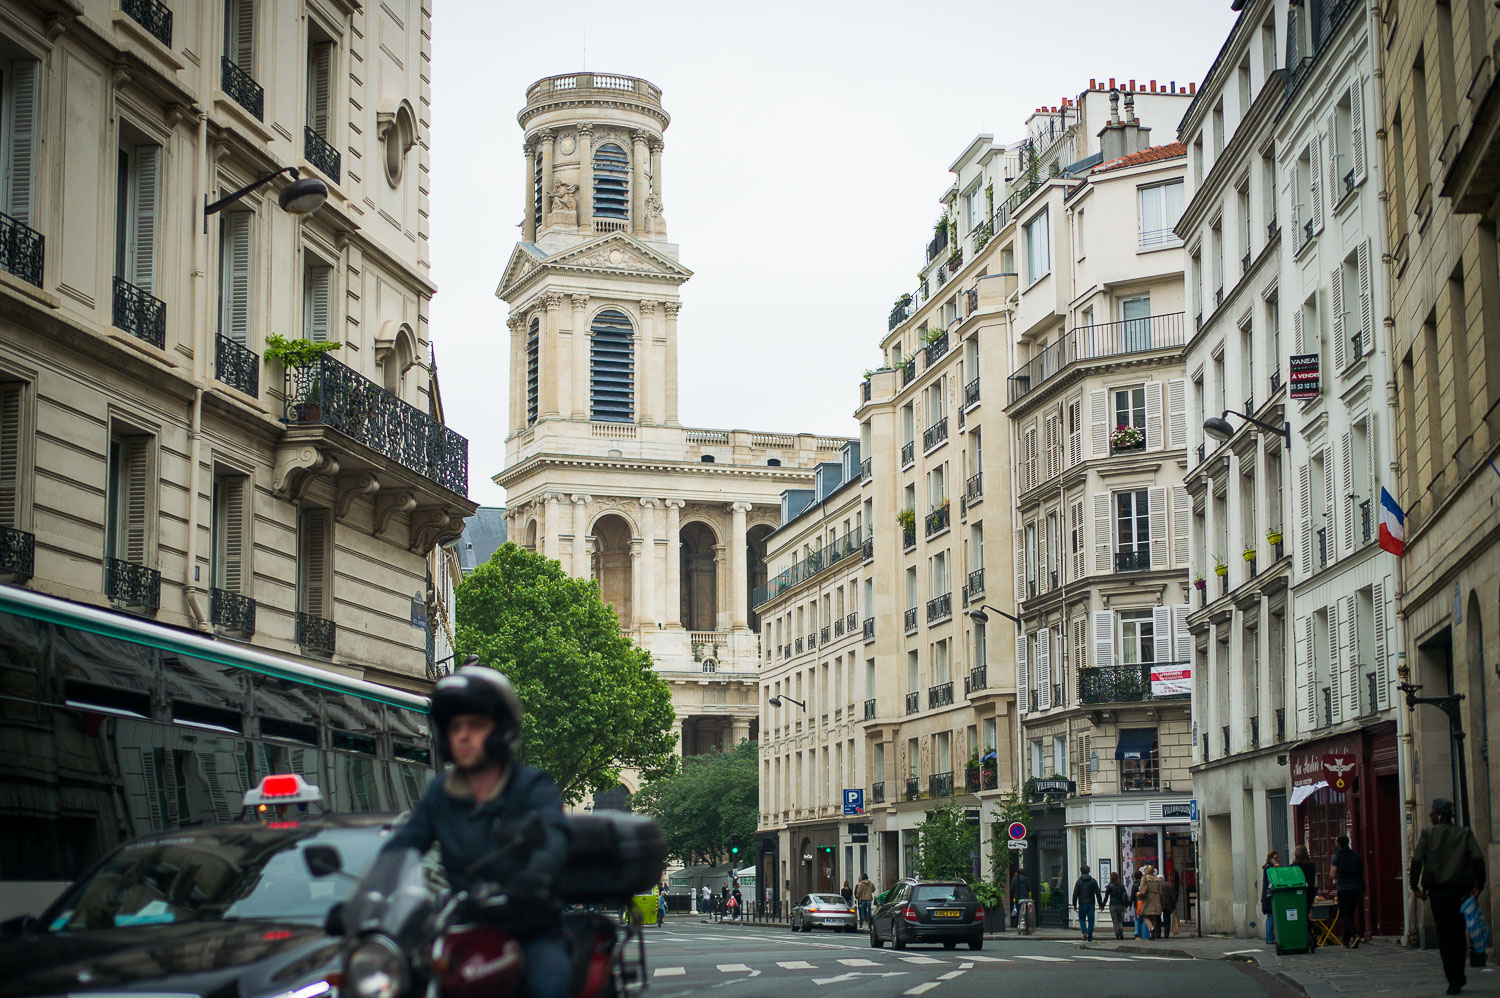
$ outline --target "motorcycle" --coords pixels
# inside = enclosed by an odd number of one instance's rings
[[[363,998],[519,998],[524,995],[523,929],[536,918],[536,897],[518,897],[504,884],[480,880],[468,890],[441,894],[433,889],[429,871],[415,849],[382,853],[345,903],[330,912],[328,932],[344,937],[342,993]],[[572,844],[549,903],[574,906],[561,914],[562,929],[572,946],[572,994],[577,998],[615,998],[644,989],[647,974],[641,916],[629,899],[658,882],[665,863],[665,842],[655,821],[623,811],[569,816]],[[498,835],[496,850],[474,864],[471,873],[501,859],[526,855],[543,840],[539,821],[523,821]],[[608,904],[627,907],[628,917],[622,922],[586,906]],[[308,865],[337,869],[337,857],[313,856]]]

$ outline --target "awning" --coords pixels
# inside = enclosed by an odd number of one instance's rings
[[[1290,802],[1294,806],[1298,805],[1318,791],[1328,786],[1327,781],[1318,781],[1318,782],[1296,786],[1293,788]]]
[[[1115,751],[1116,760],[1149,758],[1157,735],[1156,729],[1121,729],[1118,733],[1118,739]]]

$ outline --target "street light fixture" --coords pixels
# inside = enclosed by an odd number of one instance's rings
[[[210,203],[204,194],[204,231],[207,232],[207,217],[219,211],[253,191],[275,179],[285,172],[293,179],[278,195],[278,203],[283,210],[294,215],[306,215],[316,211],[326,202],[329,192],[326,183],[314,177],[301,177],[298,168],[289,166],[280,168],[261,178]]]
[[[806,713],[806,703],[787,696],[773,696],[767,700],[770,706],[778,708],[782,706],[782,701],[785,700],[798,705]]]
[[[984,623],[988,621],[988,615],[985,611],[990,611],[1014,623],[1018,628],[1022,626],[1022,621],[1015,616],[986,604],[980,608],[967,611],[967,615],[978,622]]]
[[[1220,441],[1228,440],[1235,431],[1233,426],[1228,422],[1226,417],[1233,415],[1239,416],[1255,426],[1280,436],[1290,445],[1290,426],[1288,422],[1278,426],[1261,421],[1241,412],[1225,409],[1221,417],[1208,417],[1202,425],[1206,434]]]

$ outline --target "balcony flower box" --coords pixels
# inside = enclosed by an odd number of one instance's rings
[[[1282,543],[1283,537],[1281,531],[1277,529],[1268,529],[1267,534],[1268,543],[1274,546]]]
[[[1144,436],[1141,430],[1135,427],[1127,425],[1118,425],[1111,434],[1110,439],[1111,447],[1116,450],[1136,449],[1142,446],[1144,442]]]
[[[1201,592],[1206,590],[1206,578],[1202,577],[1198,577],[1193,580],[1193,586]]]
[[[1227,576],[1228,568],[1227,564],[1216,564],[1214,570],[1216,574],[1221,577]]]
[[[1254,562],[1256,559],[1256,548],[1246,548],[1243,553],[1243,557],[1246,562]]]
[[[290,409],[290,421],[297,424],[317,424],[321,422],[320,405],[318,401],[306,401],[293,404]]]

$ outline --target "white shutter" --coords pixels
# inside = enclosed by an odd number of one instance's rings
[[[140,290],[153,295],[157,294],[154,279],[160,197],[159,188],[161,149],[154,145],[144,145],[133,148],[133,198],[130,241],[131,267],[128,275],[122,275]]]
[[[1015,597],[1018,605],[1027,598],[1027,591],[1026,554],[1024,540],[1024,530],[1017,532],[1015,536]]]
[[[1078,751],[1075,763],[1077,788],[1080,794],[1091,794],[1091,781],[1092,773],[1090,767],[1091,743],[1091,735],[1084,734],[1078,736]]]
[[[1094,494],[1094,544],[1096,555],[1096,572],[1100,574],[1108,574],[1114,570],[1111,563],[1110,494],[1106,492]]]
[[[1336,471],[1335,456],[1332,448],[1325,448],[1323,452],[1325,477],[1325,505],[1327,514],[1326,521],[1326,549],[1328,562],[1331,564],[1336,561],[1338,535],[1337,530],[1337,522],[1339,515],[1336,488]]]
[[[20,528],[21,506],[20,486],[21,424],[24,384],[17,382],[0,382],[0,527]]]
[[[1052,706],[1051,652],[1052,632],[1051,627],[1046,627],[1037,632],[1037,658],[1038,710],[1049,710]]]
[[[1092,611],[1093,623],[1093,641],[1094,645],[1093,662],[1094,667],[1108,667],[1113,665],[1113,611],[1107,610]]]
[[[1342,660],[1347,671],[1343,686],[1345,702],[1344,715],[1346,719],[1359,716],[1361,712],[1361,674],[1366,663],[1358,662],[1357,651],[1355,609],[1355,598],[1351,594],[1340,599],[1340,626],[1339,640],[1342,645]]]
[[[1342,373],[1346,364],[1346,358],[1342,266],[1335,264],[1330,283],[1331,315],[1331,326],[1334,343],[1334,374]]]
[[[1023,631],[1018,633],[1016,640],[1016,694],[1019,714],[1025,714],[1029,712],[1029,681],[1027,657],[1027,636]]]
[[[249,334],[252,260],[251,233],[253,215],[249,212],[228,212],[221,215],[220,316],[220,335],[242,345],[247,345]]]
[[[225,53],[245,72],[252,75],[255,8],[254,0],[229,0],[228,22],[227,26],[230,34]]]
[[[1071,418],[1072,431],[1070,435],[1070,448],[1069,463],[1070,467],[1079,464],[1083,459],[1083,450],[1082,397],[1078,396],[1069,403],[1069,411]]]
[[[1081,580],[1086,574],[1086,553],[1087,549],[1084,524],[1085,514],[1084,502],[1080,499],[1072,505],[1072,517],[1070,539],[1076,535],[1078,542],[1078,549],[1073,553],[1071,569],[1072,573],[1070,581]]]
[[[1373,646],[1375,659],[1376,685],[1376,709],[1383,710],[1390,706],[1390,678],[1387,627],[1387,609],[1385,600],[1388,589],[1383,580],[1374,583],[1372,593],[1374,636]]]
[[[1169,561],[1167,534],[1166,488],[1158,486],[1148,488],[1148,509],[1150,556],[1150,564],[1153,569],[1166,568]]]
[[[327,593],[327,544],[328,510],[320,508],[308,508],[302,512],[302,535],[300,539],[302,559],[303,587],[301,606],[303,612],[316,618],[329,619]]]
[[[1313,533],[1311,520],[1310,471],[1309,466],[1305,465],[1298,468],[1299,482],[1299,505],[1301,528],[1300,540],[1302,571],[1304,576],[1311,576],[1313,569],[1312,546]]]
[[[1145,445],[1147,450],[1160,449],[1163,445],[1163,412],[1162,383],[1158,381],[1150,381],[1145,384],[1146,421],[1145,430]]]
[[[1370,242],[1366,240],[1359,243],[1356,249],[1361,315],[1362,349],[1365,355],[1373,354],[1376,340],[1373,319],[1373,303],[1371,288]]]
[[[123,545],[122,554],[123,560],[142,566],[146,565],[149,527],[150,471],[150,439],[147,435],[136,434],[125,437],[122,441],[125,463],[123,487],[124,501],[122,532]]]
[[[1326,118],[1327,138],[1327,156],[1326,165],[1328,178],[1327,193],[1330,213],[1341,200],[1342,194],[1342,173],[1339,169],[1339,162],[1337,146],[1337,125],[1336,112],[1331,108]]]
[[[1036,423],[1034,419],[1026,428],[1024,434],[1025,479],[1025,487],[1028,491],[1037,485],[1037,444]]]
[[[1351,132],[1351,149],[1352,165],[1356,184],[1362,181],[1366,176],[1362,81],[1357,75],[1349,89]]]
[[[1315,134],[1310,140],[1307,147],[1309,167],[1310,197],[1310,215],[1312,222],[1312,230],[1314,235],[1321,231],[1323,226],[1323,201],[1321,157],[1320,153],[1321,145],[1320,136]]]
[[[1295,671],[1299,693],[1298,713],[1301,721],[1301,734],[1311,731],[1317,727],[1315,700],[1315,672],[1312,661],[1312,617],[1297,618],[1295,639],[1297,645]]]
[[[1172,627],[1172,607],[1159,605],[1153,608],[1153,662],[1160,663],[1172,661],[1173,632]]]
[[[215,554],[221,568],[217,573],[216,584],[227,592],[245,593],[245,527],[248,498],[248,479],[234,476],[226,476],[219,479],[221,513],[218,525],[218,544]]]
[[[307,270],[306,307],[307,339],[317,342],[324,342],[330,340],[332,303],[333,267],[322,265],[314,265]]]
[[[1353,461],[1351,437],[1347,432],[1341,436],[1342,478],[1342,487],[1343,527],[1342,536],[1343,546],[1346,552],[1352,552],[1356,544],[1355,530],[1356,508],[1357,499],[1353,496]]]
[[[1290,202],[1294,250],[1299,250],[1305,239],[1301,222],[1302,206],[1298,198],[1299,192],[1293,187],[1289,185],[1288,194]],[[1295,167],[1290,173],[1295,177]]]
[[[1167,447],[1172,448],[1185,448],[1187,443],[1187,417],[1186,384],[1185,379],[1172,379],[1167,382],[1167,420],[1168,430]]]
[[[1327,613],[1329,664],[1329,687],[1330,723],[1338,723],[1345,718],[1346,697],[1345,693],[1343,669],[1346,661],[1342,656],[1343,650],[1340,645],[1341,629],[1339,625],[1339,605],[1336,601],[1328,605]]]
[[[1189,662],[1192,658],[1192,637],[1188,625],[1188,617],[1191,610],[1190,604],[1184,603],[1172,607],[1173,627],[1175,650],[1174,660],[1178,662]]]
[[[1190,544],[1191,498],[1185,486],[1173,485],[1172,490],[1172,529],[1174,536],[1174,567],[1188,567],[1190,563]]]
[[[1301,305],[1295,305],[1293,312],[1293,340],[1295,352],[1300,354],[1306,352],[1303,340],[1303,311]]]
[[[1104,457],[1109,455],[1109,435],[1108,392],[1101,390],[1090,392],[1090,400],[1092,439],[1093,457]]]
[[[329,130],[332,43],[319,42],[311,45],[308,64],[308,127],[325,140],[329,140]]]
[[[40,64],[35,60],[15,60],[4,67],[10,78],[10,108],[4,136],[4,180],[5,212],[28,227],[33,225],[33,185]]]

